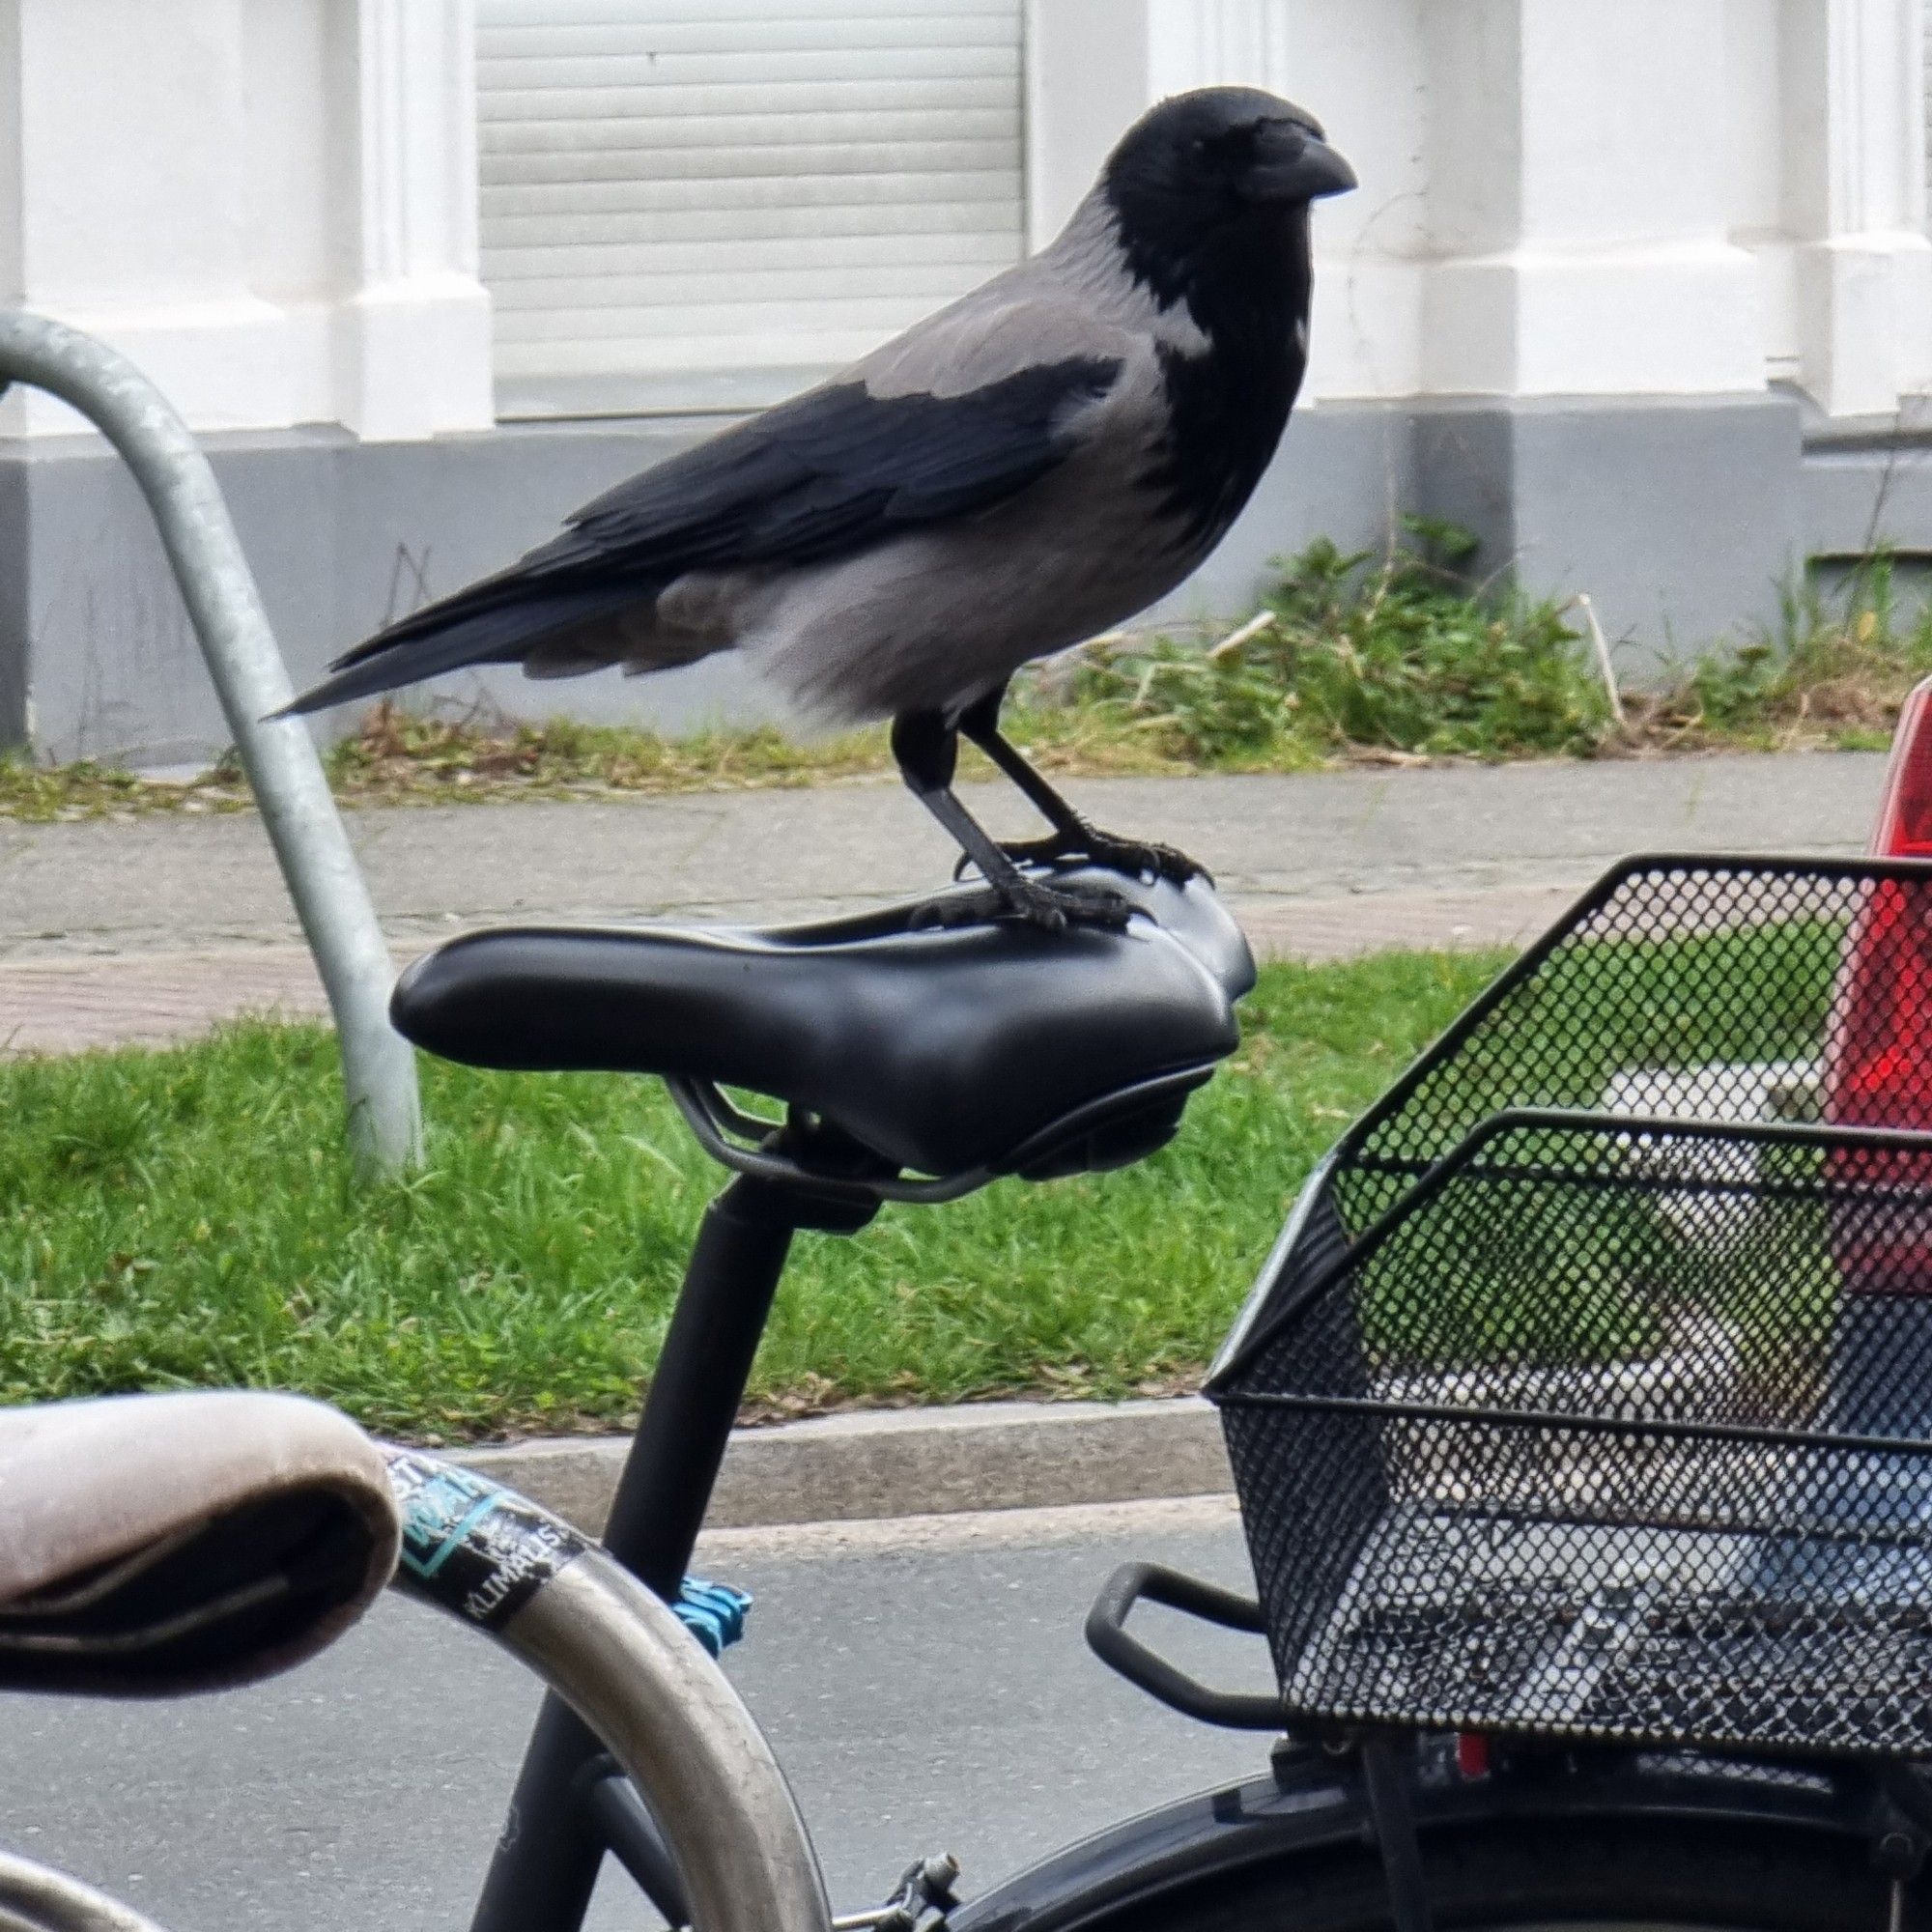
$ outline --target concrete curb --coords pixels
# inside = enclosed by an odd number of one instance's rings
[[[1109,1404],[1008,1402],[923,1409],[857,1411],[733,1433],[707,1524],[717,1529],[1222,1494],[1233,1487],[1218,1421],[1205,1400],[1191,1397]],[[594,1437],[540,1440],[463,1452],[453,1460],[526,1494],[592,1534],[602,1529],[629,1438]]]

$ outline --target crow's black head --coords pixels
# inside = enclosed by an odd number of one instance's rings
[[[1158,104],[1128,131],[1106,162],[1100,183],[1127,271],[1164,306],[1182,304],[1207,338],[1207,354],[1171,340],[1159,349],[1170,421],[1160,455],[1143,480],[1158,491],[1191,545],[1204,554],[1243,506],[1275,450],[1304,373],[1313,273],[1307,211],[1313,199],[1352,189],[1356,178],[1308,112],[1265,92],[1229,86],[1181,95]]]
[[[1325,143],[1320,124],[1306,110],[1260,90],[1225,86],[1182,94],[1157,104],[1123,136],[1106,162],[1100,182],[1133,270],[1165,301],[1191,294],[1202,277],[1235,272],[1303,227],[1309,203],[1357,185],[1350,166]]]

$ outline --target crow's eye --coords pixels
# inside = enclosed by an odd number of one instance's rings
[[[1236,172],[1253,161],[1256,145],[1256,130],[1249,127],[1236,127],[1195,136],[1190,145],[1190,153],[1198,163],[1224,172]]]

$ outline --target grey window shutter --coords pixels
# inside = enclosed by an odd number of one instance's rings
[[[774,399],[852,357],[1016,259],[1023,250],[1021,0],[480,0],[479,65],[483,276],[495,299],[498,409],[508,416],[747,406]]]

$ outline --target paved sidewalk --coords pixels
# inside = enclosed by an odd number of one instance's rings
[[[1878,754],[1802,754],[1569,765],[1380,770],[1278,777],[1088,781],[1067,789],[1100,823],[1174,841],[1209,864],[1262,952],[1328,959],[1388,947],[1503,944],[1528,937],[1615,856],[1640,849],[1860,850],[1868,833],[1884,762]],[[545,802],[351,811],[347,822],[399,958],[468,927],[511,919],[799,919],[933,890],[950,872],[950,842],[895,784],[884,782],[592,803]],[[113,1042],[179,1038],[238,1011],[320,1011],[321,996],[259,825],[251,814],[33,826],[0,823],[0,1052],[59,1052]],[[1024,812],[1002,787],[966,787],[970,804],[997,827],[1027,830]]]

